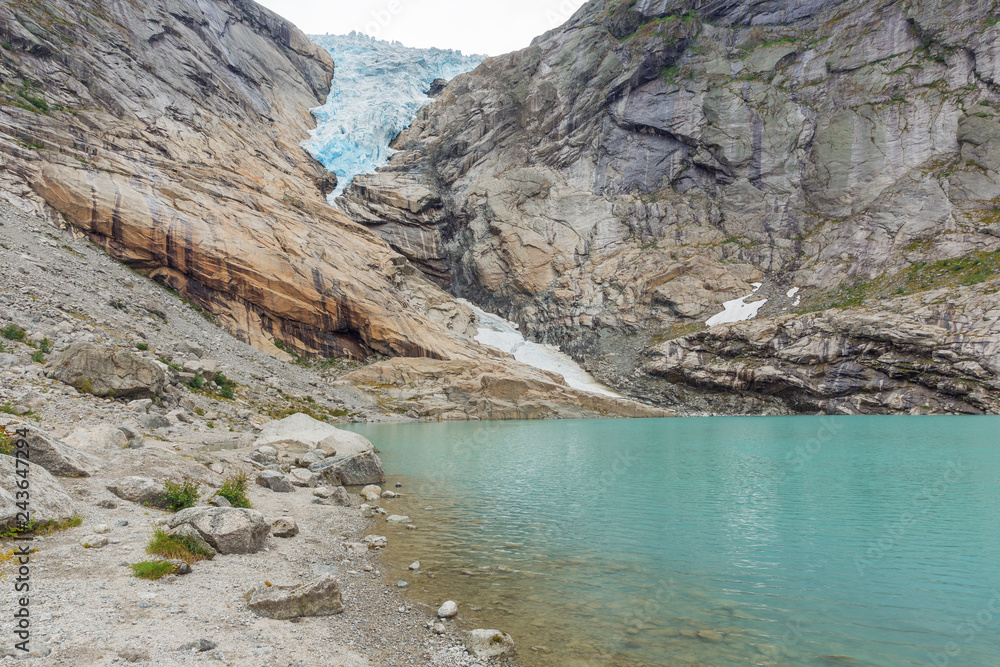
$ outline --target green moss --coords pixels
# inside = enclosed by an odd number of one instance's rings
[[[148,351],[150,346],[146,343],[138,343],[136,346],[137,349],[141,351]]]

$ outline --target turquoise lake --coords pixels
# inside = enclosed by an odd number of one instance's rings
[[[1000,417],[793,417],[354,425],[380,448],[390,489],[399,481],[407,497],[381,502],[390,513],[410,515],[418,531],[381,523],[372,531],[390,537],[384,567],[387,581],[408,580],[407,598],[432,608],[449,598],[459,601],[461,626],[495,628],[513,634],[521,663],[532,665],[1000,665]],[[408,563],[420,559],[421,574],[406,571]]]

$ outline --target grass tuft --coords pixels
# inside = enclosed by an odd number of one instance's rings
[[[200,483],[185,478],[180,484],[168,480],[164,484],[163,492],[166,508],[171,511],[176,512],[194,506],[198,499],[199,495]]]
[[[244,508],[252,508],[252,505],[247,495],[247,491],[249,480],[245,472],[240,471],[230,475],[224,480],[223,485],[216,494],[227,499],[233,507]]]
[[[144,561],[130,565],[135,577],[152,580],[157,580],[173,572],[174,565],[165,561]]]
[[[202,560],[211,559],[214,555],[200,547],[191,537],[170,535],[158,528],[147,545],[146,552],[151,555],[157,555],[169,559],[185,560],[189,565]]]

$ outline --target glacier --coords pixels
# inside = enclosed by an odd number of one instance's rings
[[[621,396],[598,382],[571,357],[563,352],[556,346],[527,341],[519,331],[517,324],[508,321],[499,316],[485,311],[464,299],[459,300],[472,309],[479,319],[480,326],[475,337],[476,341],[499,349],[512,355],[518,361],[527,365],[561,375],[570,387],[589,392],[617,398]]]
[[[339,179],[337,187],[327,198],[332,204],[355,175],[372,172],[386,163],[393,152],[388,146],[398,133],[410,124],[421,108],[433,100],[426,94],[435,78],[449,79],[473,69],[488,56],[482,55],[464,55],[458,51],[433,48],[427,49],[409,48],[397,42],[380,41],[355,31],[347,35],[311,35],[310,39],[331,53],[336,69],[330,92],[324,105],[312,110],[318,125],[301,145]]]

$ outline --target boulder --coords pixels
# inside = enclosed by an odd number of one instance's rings
[[[62,521],[70,518],[76,514],[75,504],[56,479],[46,469],[35,466],[30,468],[30,519],[40,523],[48,521]],[[17,487],[17,482],[23,479],[16,474],[17,469],[14,457],[4,455],[0,455],[0,530],[7,530],[19,523],[17,515],[19,510],[16,506],[16,493],[23,490]]]
[[[290,517],[282,517],[271,521],[271,534],[280,538],[289,538],[298,534],[299,530],[296,522]]]
[[[275,619],[284,620],[301,617],[326,616],[341,613],[344,609],[341,594],[336,579],[329,574],[317,580],[297,587],[285,586],[271,586],[260,584],[245,595],[249,609],[260,615]]]
[[[488,629],[475,629],[466,634],[464,641],[466,648],[470,654],[479,659],[488,659],[512,656],[515,651],[514,642],[510,635],[496,630]]]
[[[162,484],[158,484],[151,479],[137,476],[129,476],[115,480],[106,486],[110,492],[122,499],[151,507],[166,508],[167,501]]]
[[[24,436],[28,442],[31,463],[42,467],[55,476],[73,477],[88,477],[99,468],[99,461],[93,457],[48,436],[35,426],[20,424],[19,428],[25,428],[28,434]]]
[[[171,426],[171,421],[164,415],[157,413],[152,413],[143,418],[140,423],[145,428],[152,430]]]
[[[333,485],[355,486],[370,484],[378,484],[384,482],[384,473],[381,462],[377,455],[372,452],[365,452],[359,454],[331,457],[310,466],[310,470],[319,473],[322,479]]]
[[[207,558],[212,559],[218,553],[214,547],[207,542],[201,534],[194,527],[186,523],[178,526],[168,531],[169,535],[189,538],[197,546],[208,554]]]
[[[293,485],[283,473],[273,470],[265,470],[257,476],[257,484],[278,493],[291,493],[294,489]]]
[[[374,451],[374,445],[361,435],[339,429],[301,413],[297,413],[288,417],[264,425],[254,445],[258,447],[265,445],[272,445],[280,443],[303,446],[309,449],[319,448],[326,456],[355,454],[363,452]]]
[[[437,613],[438,618],[452,618],[458,615],[458,604],[449,600],[442,604]]]
[[[79,428],[63,439],[65,443],[81,449],[98,450],[114,450],[127,448],[129,444],[129,439],[123,430],[109,425],[101,425]]]
[[[386,518],[388,523],[401,524],[407,524],[411,522],[410,516],[400,515],[391,515]]]
[[[254,553],[261,550],[265,545],[270,532],[270,527],[262,513],[256,510],[240,508],[204,507],[196,507],[183,510],[171,517],[168,524],[172,529],[184,524],[190,524],[214,548],[221,554],[235,554]]]
[[[75,388],[82,393],[90,393],[98,396],[135,399],[158,397],[166,387],[166,376],[156,362],[133,352],[90,343],[76,343],[65,351],[54,355],[48,365],[54,378]]]
[[[344,486],[338,486],[334,487],[330,499],[340,506],[349,507],[353,505],[350,495]]]
[[[381,488],[377,485],[373,484],[369,484],[364,487],[361,491],[362,495],[369,493],[371,493],[378,497],[382,492]]]
[[[289,480],[295,486],[311,488],[316,487],[319,479],[317,474],[305,468],[293,468],[289,474]]]

